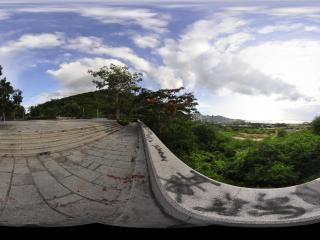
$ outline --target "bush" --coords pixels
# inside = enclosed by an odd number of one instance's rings
[[[177,118],[170,121],[161,122],[160,128],[159,132],[155,132],[158,136],[169,148],[171,150],[179,157],[181,157],[184,155],[188,155],[192,153],[195,149],[196,145],[196,139],[194,134],[192,130],[193,122],[189,120],[181,119]]]
[[[212,153],[199,150],[201,151],[194,151],[190,156],[186,156],[184,159],[189,166],[207,176],[216,180],[226,182],[222,174],[224,173],[226,166],[226,160],[223,154]]]
[[[130,122],[130,120],[128,119],[118,119],[117,121],[120,125],[125,126],[129,124]]]
[[[286,129],[281,128],[281,130],[280,128],[277,132],[277,137],[281,137],[279,138],[287,136],[287,134],[288,134]]]
[[[312,122],[312,128],[315,134],[320,135],[320,116],[317,116]]]
[[[193,132],[196,138],[198,146],[202,149],[211,152],[216,151],[218,147],[219,141],[218,143],[217,129],[213,126],[209,124],[198,124],[200,125],[196,125],[193,129]]]
[[[230,174],[228,174],[228,177],[235,182],[241,180],[242,185],[249,187],[263,186],[267,186],[275,184],[272,180],[273,177],[276,177],[270,171],[275,163],[279,162],[283,162],[286,160],[286,156],[282,153],[281,149],[278,145],[270,143],[264,143],[255,148],[251,148],[247,151],[244,151],[243,154],[237,156],[229,167]],[[276,185],[286,184],[286,182],[277,182]]]

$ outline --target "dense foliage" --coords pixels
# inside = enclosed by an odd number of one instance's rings
[[[316,134],[320,135],[320,116],[316,117],[312,122],[312,126],[313,130]]]
[[[32,119],[53,119],[59,116],[65,117],[84,118],[92,118],[103,117],[114,118],[114,114],[116,109],[112,94],[109,94],[109,91],[105,89],[96,91],[84,93],[60,99],[54,99],[45,103],[30,107],[29,112],[29,117]],[[133,102],[133,95],[127,94],[124,99],[127,100],[122,103],[122,111],[124,115],[130,114],[131,110],[131,102]]]
[[[18,89],[14,89],[10,82],[8,81],[7,81],[6,77],[1,78],[2,74],[2,67],[0,64],[0,108],[1,114],[0,119],[3,120],[7,120],[23,118],[25,113],[25,111],[24,107],[20,105],[22,101],[22,91]]]
[[[193,122],[191,125],[184,122],[183,133],[181,133],[181,126],[169,125],[168,128],[171,134],[170,138],[163,138],[164,142],[168,145],[170,149],[194,169],[208,176],[217,180],[239,186],[254,187],[281,187],[299,184],[316,178],[320,176],[320,136],[315,135],[312,131],[306,129],[291,134],[287,134],[257,142],[250,140],[237,140],[230,137],[225,128],[209,124]],[[177,137],[171,136],[178,132]],[[180,146],[186,146],[184,149]]]

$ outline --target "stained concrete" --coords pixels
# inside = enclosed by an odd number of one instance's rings
[[[0,224],[8,226],[36,225],[43,226],[65,226],[98,223],[120,226],[139,227],[167,227],[177,225],[181,222],[164,213],[157,203],[150,190],[143,143],[136,123],[123,127],[112,121],[64,120],[66,121],[45,121],[13,122],[1,123],[0,132],[0,142],[15,143],[15,148],[19,148],[21,142],[28,148],[25,152],[21,151],[15,152],[12,147],[4,145],[0,149]],[[64,145],[60,149],[55,147],[59,139],[64,139]],[[96,130],[107,132],[96,140]],[[46,152],[33,150],[42,146],[46,147]],[[71,142],[68,146],[68,139],[72,138]],[[78,143],[75,147],[72,142]],[[20,142],[15,140],[20,138]]]

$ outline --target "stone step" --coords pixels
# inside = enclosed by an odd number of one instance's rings
[[[94,136],[107,131],[118,128],[119,127],[108,127],[110,128],[105,128],[98,130],[93,131],[89,131],[82,133],[80,132],[76,134],[70,135],[65,135],[58,138],[59,137],[51,138],[41,138],[29,140],[24,139],[13,142],[6,142],[2,143],[0,140],[0,151],[3,149],[20,149],[31,148],[35,148],[40,145],[41,146],[51,145],[57,143],[67,143],[71,141],[73,141],[77,139],[87,138],[91,136]]]
[[[36,136],[32,138],[22,138],[24,137],[18,138],[10,138],[12,139],[6,138],[1,138],[1,135],[0,138],[0,149],[2,145],[3,146],[6,146],[19,145],[27,143],[43,143],[59,141],[75,138],[81,136],[88,134],[94,133],[94,132],[98,133],[98,132],[114,128],[113,126],[105,126],[103,127],[95,128],[88,130],[74,132],[70,133],[66,133],[62,132],[60,134],[50,135]]]
[[[13,151],[18,150],[38,149],[40,149],[46,147],[52,147],[57,145],[68,144],[74,142],[83,141],[84,139],[88,139],[112,131],[118,128],[109,128],[111,129],[107,129],[101,130],[96,132],[96,131],[89,133],[83,136],[81,136],[74,138],[64,139],[60,141],[43,142],[37,143],[29,143],[27,142],[19,143],[12,145],[0,145],[0,151],[7,150]]]
[[[103,132],[97,135],[88,137],[85,137],[80,140],[81,139],[76,139],[76,141],[69,142],[65,143],[61,143],[49,146],[43,146],[38,148],[28,149],[6,149],[0,150],[0,156],[30,156],[34,155],[51,153],[58,152],[75,148],[86,144],[100,139],[104,137],[122,129],[123,128],[119,127],[106,132]]]
[[[119,126],[119,124],[115,123],[110,123],[112,124],[107,123],[109,124],[99,124],[90,126],[73,128],[64,129],[50,130],[46,131],[48,130],[43,131],[36,129],[33,131],[9,131],[3,132],[5,131],[0,131],[0,139],[7,139],[26,138],[38,138],[44,136],[53,136],[58,135],[62,133],[68,134],[74,132],[91,129],[104,127],[109,126]]]
[[[12,136],[10,135],[19,135],[22,133],[28,134],[32,134],[44,132],[51,133],[63,131],[71,131],[79,129],[83,129],[90,128],[102,125],[100,124],[89,124],[91,125],[81,126],[83,125],[77,126],[63,126],[56,129],[51,128],[53,127],[48,126],[49,130],[46,129],[45,126],[32,126],[32,128],[31,128],[26,125],[24,129],[24,126],[20,126],[20,128],[12,130],[12,129],[1,130],[0,133],[0,134]]]

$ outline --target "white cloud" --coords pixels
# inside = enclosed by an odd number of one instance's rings
[[[315,32],[320,31],[320,27],[316,26],[301,24],[303,23],[292,24],[286,23],[288,24],[283,24],[271,25],[265,26],[259,29],[257,32],[261,34],[268,34],[274,32],[281,32],[279,31],[286,32],[290,32],[295,30],[299,30],[307,32]]]
[[[228,48],[229,50],[236,49],[238,45],[244,42],[243,39],[244,34],[239,34],[237,35],[241,40],[237,42],[235,34],[233,37],[225,38],[225,41],[220,42],[216,42],[221,37],[230,34],[234,34],[238,28],[244,26],[248,23],[242,19],[232,17],[219,20],[212,19],[206,20],[200,20],[187,27],[183,34],[180,36],[179,40],[167,39],[163,47],[158,50],[159,55],[162,57],[165,66],[173,68],[177,79],[183,79],[184,83],[184,86],[191,89],[195,87],[196,83],[203,80],[204,75],[211,71],[210,69],[220,62],[221,54],[214,45],[215,42],[221,48]]]
[[[159,32],[164,32],[168,22],[168,16],[159,14],[148,9],[130,8],[112,8],[92,8],[80,9],[80,14],[83,16],[90,17],[98,20],[104,23],[109,23],[132,24],[139,24],[142,28]]]
[[[155,66],[152,70],[152,71],[149,72],[150,78],[157,82],[160,86],[162,88],[178,88],[183,86],[183,81],[181,78],[177,77],[173,69],[169,67],[162,66],[158,67]]]
[[[92,81],[92,76],[88,72],[89,69],[94,71],[104,66],[108,66],[112,63],[119,65],[124,65],[123,63],[115,59],[93,58],[85,58],[75,61],[66,63],[62,63],[57,70],[49,70],[46,72],[55,78],[60,82],[63,89],[69,89],[70,92],[77,92],[77,93],[96,89]]]
[[[302,29],[304,29],[304,31],[309,32],[319,32],[320,31],[320,27],[318,26],[306,26]]]
[[[115,24],[129,25],[129,26],[133,24],[138,25],[144,29],[153,31],[158,33],[162,33],[166,31],[166,27],[170,18],[168,14],[161,14],[146,8],[139,8],[115,7],[106,7],[102,5],[99,7],[94,7],[90,6],[82,7],[80,5],[70,6],[67,5],[63,7],[51,6],[39,6],[35,8],[17,8],[14,10],[18,12],[37,13],[41,13],[60,12],[64,13],[68,12],[72,13],[76,13],[84,17],[92,18],[100,22],[107,24]]]
[[[259,45],[248,47],[240,51],[238,55],[241,59],[263,73],[268,75],[274,78],[278,78],[296,87],[303,94],[319,100],[320,75],[318,63],[320,62],[320,42],[315,40],[301,39],[295,39],[297,40],[283,41],[272,41],[259,44]]]
[[[227,7],[223,8],[223,10],[226,14],[230,15],[234,15],[255,14],[262,14],[269,15],[277,17],[304,17],[315,18],[315,19],[319,18],[320,8],[318,5],[314,6],[306,6],[300,5],[302,6],[286,7],[275,7],[269,4],[269,6],[266,1],[264,7],[263,5],[257,6],[258,5],[236,6]]]
[[[274,8],[269,11],[269,14],[277,16],[285,17],[288,16],[313,16],[313,17],[320,13],[320,7],[316,7],[314,6],[310,7],[304,6],[301,6],[297,7],[288,7]]]
[[[106,55],[120,59],[128,62],[134,66],[137,70],[149,72],[152,67],[150,63],[146,60],[136,55],[130,48],[126,47],[114,47],[104,44],[102,40],[98,38],[94,37],[79,37],[74,39],[70,39],[65,47],[68,49],[71,49],[84,52],[88,54],[102,55]]]
[[[6,54],[14,52],[23,51],[32,49],[36,49],[49,48],[56,47],[62,45],[64,42],[63,37],[61,34],[57,33],[54,34],[50,33],[43,33],[41,34],[26,34],[21,36],[18,40],[14,40],[7,42],[7,43],[0,47],[0,54]]]
[[[36,66],[39,63],[43,63],[50,60],[46,59],[41,60],[33,57],[30,51],[40,49],[53,48],[62,45],[64,41],[62,34],[42,33],[44,34],[23,34],[19,39],[9,41],[5,43],[0,46],[0,63],[4,68],[5,74],[16,87],[19,88],[20,81],[21,81],[25,78],[23,75],[24,71]]]
[[[132,38],[132,39],[137,46],[141,48],[154,48],[159,45],[159,43],[158,36],[153,34],[154,35],[143,35],[135,34]]]
[[[254,38],[251,34],[243,32],[239,32],[237,33],[231,34],[225,37],[219,38],[216,42],[215,40],[214,45],[219,52],[234,52],[238,50],[242,45],[250,40],[253,40]]]
[[[26,102],[24,102],[24,106],[27,108],[30,106],[38,104],[54,99],[62,98],[81,93],[96,90],[94,83],[92,82],[93,78],[88,72],[89,69],[95,71],[104,66],[108,66],[112,63],[118,65],[124,65],[122,62],[115,59],[93,58],[83,58],[72,62],[67,62],[60,64],[58,68],[54,69],[47,70],[47,73],[59,81],[60,86],[58,90],[50,92],[44,92],[38,95],[31,98]]]
[[[232,13],[250,13],[260,11],[265,9],[265,7],[259,6],[237,6],[233,7],[227,7],[223,9],[226,11]]]
[[[103,56],[107,55],[125,62],[128,62],[135,70],[143,73],[146,80],[152,82],[148,84],[152,86],[154,82],[158,84],[163,88],[171,88],[178,87],[182,86],[182,79],[175,76],[174,72],[171,68],[164,66],[157,66],[151,63],[147,60],[135,54],[131,48],[125,47],[113,47],[103,43],[102,39],[94,37],[86,37],[82,36],[74,39],[70,39],[67,41],[66,48],[84,52],[88,54],[99,55]]]
[[[158,51],[166,67],[171,69],[170,72],[174,75],[176,79],[183,79],[183,85],[191,89],[198,87],[209,90],[213,93],[218,94],[227,94],[238,93],[246,95],[255,96],[261,95],[277,97],[279,99],[288,99],[294,101],[301,99],[308,101],[311,99],[306,94],[303,94],[297,89],[295,84],[282,79],[281,76],[272,75],[268,72],[262,71],[265,62],[260,62],[258,68],[256,64],[250,64],[254,61],[255,53],[252,54],[252,62],[245,62],[243,56],[238,54],[241,49],[247,49],[243,45],[249,41],[253,40],[253,36],[247,32],[241,32],[247,26],[248,22],[242,19],[233,17],[217,20],[201,20],[194,23],[181,35],[178,41],[171,39],[165,41],[165,45]],[[264,51],[269,55],[277,50],[271,49]]]
[[[0,20],[5,20],[9,18],[10,18],[11,14],[5,11],[1,10],[0,11]]]
[[[274,78],[264,73],[258,69],[249,64],[244,62],[237,57],[233,57],[230,62],[222,62],[215,67],[212,73],[212,79],[209,83],[208,81],[204,82],[205,86],[210,87],[213,91],[222,90],[226,90],[230,96],[233,93],[238,93],[246,95],[255,96],[263,95],[268,96],[277,95],[279,99],[288,99],[294,101],[296,101],[301,98],[306,100],[310,100],[300,93],[293,84],[290,84],[278,78]]]

